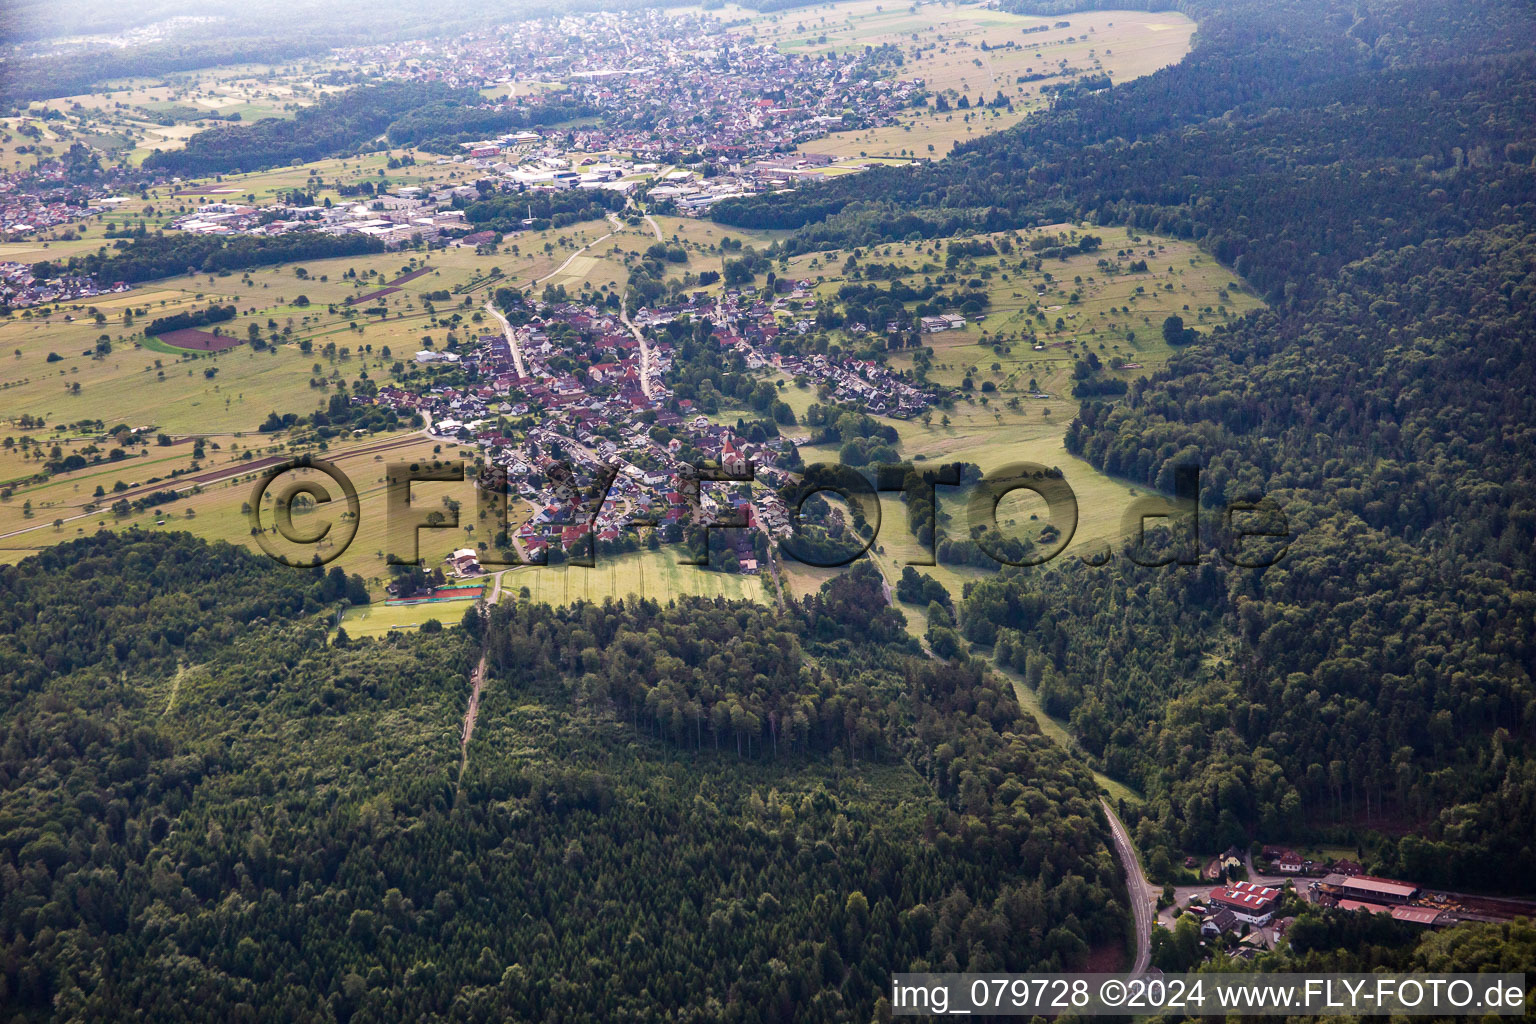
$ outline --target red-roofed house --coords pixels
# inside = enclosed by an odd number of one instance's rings
[[[1230,910],[1238,920],[1257,925],[1266,924],[1273,918],[1281,890],[1247,882],[1239,882],[1224,886],[1211,889],[1209,898],[1213,905]]]

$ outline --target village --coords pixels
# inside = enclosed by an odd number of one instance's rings
[[[113,195],[110,179],[81,181],[72,164],[62,160],[46,160],[25,172],[0,172],[0,239],[17,240],[41,231],[78,225],[101,214],[115,205],[128,202],[127,198]]]
[[[506,328],[452,348],[423,347],[413,358],[437,383],[422,387],[388,385],[372,400],[400,412],[421,414],[434,436],[477,447],[484,465],[505,472],[505,487],[532,511],[504,539],[523,562],[562,561],[573,554],[634,550],[642,541],[638,527],[652,527],[658,544],[683,541],[685,529],[697,525],[739,526],[723,564],[727,571],[758,573],[774,539],[792,532],[790,513],[776,491],[801,467],[796,441],[754,423],[744,432],[710,418],[689,398],[676,398],[666,381],[679,347],[668,325],[690,324],[723,356],[752,371],[798,379],[839,404],[877,416],[912,418],[940,399],[875,361],[797,355],[779,351],[780,313],[794,297],[806,297],[811,282],[784,282],[786,297],[772,302],[731,289],[718,296],[698,291],[681,304],[638,310],[626,325],[623,308],[568,302],[529,302],[508,319],[491,307]],[[461,576],[478,575],[483,554],[466,548],[454,554],[453,567]],[[700,463],[718,470],[719,482],[700,480]]]
[[[32,264],[5,261],[0,263],[0,309],[21,309],[51,303],[78,300],[101,294],[128,292],[129,286],[123,283],[104,285],[89,275],[66,275],[38,278]]]
[[[1360,861],[1347,857],[1309,858],[1288,847],[1256,844],[1246,851],[1233,846],[1203,865],[1193,856],[1184,862],[1187,869],[1199,868],[1200,883],[1165,887],[1158,901],[1159,923],[1172,930],[1182,917],[1195,921],[1206,957],[1220,949],[1235,960],[1249,960],[1279,944],[1305,903],[1354,913],[1387,915],[1395,923],[1414,928],[1445,928],[1464,921],[1508,921],[1536,910],[1530,902],[1432,890],[1415,882],[1369,875]]]

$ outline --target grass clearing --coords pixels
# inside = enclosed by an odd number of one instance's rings
[[[521,599],[522,588],[528,589],[531,601],[562,605],[585,601],[600,602],[611,597],[617,599],[636,594],[664,601],[675,596],[697,596],[765,602],[770,598],[759,576],[718,573],[699,566],[677,564],[681,549],[666,546],[658,551],[642,551],[619,556],[599,556],[593,568],[566,565],[550,567],[532,566],[510,570],[502,576],[503,598]]]

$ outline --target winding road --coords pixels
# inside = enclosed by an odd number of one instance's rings
[[[1136,950],[1128,976],[1137,977],[1145,974],[1150,966],[1150,943],[1152,929],[1156,914],[1156,891],[1146,879],[1138,856],[1124,824],[1107,798],[1101,797],[1101,804],[1110,827],[1113,845],[1125,876],[1128,900],[1131,906],[1136,934]],[[886,576],[883,564],[876,560],[876,564],[881,573],[883,593],[887,603],[899,612],[892,586]],[[928,657],[938,660],[924,638],[919,637],[919,642]]]
[[[1137,854],[1124,825],[1107,799],[1101,797],[1101,803],[1109,823],[1116,852],[1123,868],[1136,931],[1136,952],[1129,974],[1134,977],[1144,974],[1150,966],[1150,941],[1155,912],[1155,893],[1145,877]]]
[[[624,226],[613,213],[608,213],[607,217],[614,230],[583,245],[575,250],[558,266],[547,275],[533,280],[530,285],[531,288],[550,280],[564,271],[579,255],[623,230]]]

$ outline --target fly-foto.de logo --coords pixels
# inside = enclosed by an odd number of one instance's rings
[[[366,513],[383,517],[386,561],[396,565],[420,564],[421,531],[460,530],[479,537],[475,560],[483,567],[570,565],[594,567],[600,554],[622,552],[635,539],[680,546],[679,564],[708,565],[711,534],[727,531],[759,532],[783,556],[818,568],[848,565],[869,550],[881,533],[883,494],[903,503],[909,523],[928,523],[916,533],[924,553],[902,561],[910,565],[937,565],[941,538],[960,538],[997,566],[1042,566],[1068,552],[1083,518],[1077,497],[1061,469],[1021,461],[982,475],[960,464],[917,468],[911,463],[873,467],[873,474],[838,464],[810,464],[799,478],[764,487],[751,464],[679,464],[668,474],[639,473],[630,465],[578,466],[555,460],[542,468],[542,487],[532,495],[513,490],[503,467],[474,468],[464,459],[441,459],[388,464],[381,498]],[[1289,520],[1274,502],[1264,499],[1211,506],[1202,501],[1199,467],[1183,465],[1174,472],[1174,495],[1137,495],[1119,512],[1119,552],[1106,540],[1079,544],[1073,555],[1092,565],[1105,565],[1119,554],[1140,566],[1195,565],[1208,555],[1242,568],[1265,568],[1285,557],[1292,537]],[[244,505],[253,538],[272,559],[297,568],[324,565],[340,557],[357,538],[365,514],[356,486],[335,464],[308,456],[264,471]],[[999,506],[1012,495],[1031,502],[1028,537],[999,525]],[[438,505],[412,500],[414,484],[462,484],[468,502],[446,498]],[[950,494],[962,499],[961,516],[939,513]]]

